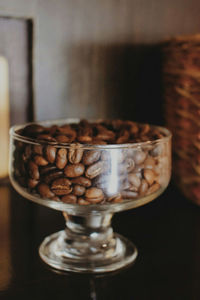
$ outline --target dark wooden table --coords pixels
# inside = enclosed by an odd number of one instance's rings
[[[191,300],[200,298],[200,208],[187,201],[171,183],[168,188],[158,199],[140,208],[116,214],[113,220],[113,226],[116,232],[123,234],[137,245],[139,253],[136,263],[128,268],[114,273],[96,276],[66,273],[60,274],[48,268],[41,260],[38,253],[38,247],[45,236],[56,231],[64,228],[64,220],[61,213],[28,201],[20,196],[8,184],[0,186],[0,299],[71,299],[123,300],[142,299],[186,299]]]

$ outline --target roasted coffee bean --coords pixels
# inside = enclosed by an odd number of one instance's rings
[[[56,148],[50,145],[48,145],[47,147],[46,145],[45,152],[45,156],[48,162],[53,163],[54,163],[54,162],[56,158],[56,150],[57,152]]]
[[[78,200],[78,204],[81,205],[87,205],[91,204],[91,203],[83,198],[79,198]]]
[[[133,191],[122,191],[121,194],[123,198],[127,200],[136,198],[137,196],[138,198],[138,193]]]
[[[62,148],[58,150],[57,149],[56,161],[56,165],[58,169],[64,169],[65,165],[66,167],[67,161],[67,149]]]
[[[153,184],[148,190],[147,194],[150,194],[155,192],[160,188],[160,184],[156,182],[156,183]]]
[[[58,169],[56,167],[55,165],[46,165],[48,166],[40,167],[40,174],[41,176],[46,174],[50,172],[52,172]]]
[[[46,198],[50,198],[50,199],[56,195],[50,190],[50,189],[48,185],[44,183],[40,183],[37,187],[37,189],[39,193],[41,196],[41,197]]]
[[[85,168],[85,166],[83,164],[79,163],[80,164],[75,164],[67,165],[65,169],[64,168],[64,172],[67,178],[68,177],[72,178],[74,177],[78,177],[82,175],[83,175]]]
[[[129,183],[138,189],[140,187],[141,181],[139,177],[134,173],[130,173],[129,175],[128,173],[128,179]]]
[[[144,162],[144,168],[147,169],[154,169],[156,164],[156,163],[154,158],[150,156],[148,156]]]
[[[29,161],[28,166],[28,172],[31,178],[37,180],[38,180],[40,176],[38,167],[36,163],[32,161]]]
[[[140,135],[145,135],[149,132],[150,128],[149,124],[143,124],[142,126],[141,124],[140,131]]]
[[[55,180],[54,180],[51,185],[51,190],[55,193],[53,194],[60,195],[66,195],[71,193],[72,192],[71,181],[66,178],[59,178]]]
[[[139,194],[142,195],[143,195],[147,192],[148,188],[148,184],[146,180],[144,179],[142,179],[141,182],[141,184],[139,188]]]
[[[69,143],[70,141],[69,137],[68,137],[65,135],[57,135],[55,138],[58,143]]]
[[[28,187],[33,188],[35,188],[39,182],[39,180],[34,180],[36,179],[29,178],[27,182],[28,186]]]
[[[39,145],[35,145],[34,144],[33,149],[34,154],[43,155],[43,146]]]
[[[144,161],[146,157],[146,153],[145,152],[141,150],[142,151],[139,150],[137,151],[135,151],[134,156],[134,160],[136,164],[142,164]]]
[[[40,133],[44,131],[44,127],[40,125],[36,124],[30,124],[32,125],[27,125],[23,130],[23,134],[26,136],[30,136]]]
[[[89,166],[86,170],[85,174],[88,178],[92,179],[99,175],[103,172],[105,171],[106,167],[105,163],[103,161],[99,161],[99,162],[93,164]]]
[[[47,173],[47,174],[43,176],[42,180],[46,183],[49,184],[54,180],[60,177],[62,177],[63,173],[63,171],[56,169],[52,171],[53,172]]]
[[[87,177],[79,176],[81,177],[72,178],[71,181],[72,183],[84,186],[85,187],[90,187],[92,183],[90,179],[86,178]]]
[[[88,201],[93,204],[101,202],[104,198],[104,195],[102,190],[98,188],[94,187],[90,187],[92,188],[87,189],[85,193],[85,200]]]
[[[81,160],[83,156],[83,151],[85,151],[81,148],[78,148],[78,144],[79,146],[78,142],[77,144],[73,144],[71,145],[69,150],[68,151],[68,157],[69,161],[71,164],[75,164],[80,163]]]
[[[82,136],[78,136],[77,140],[78,138],[78,142],[83,143],[89,144],[92,140],[92,137],[88,136],[84,136],[80,135]]]
[[[143,174],[144,177],[149,185],[152,185],[156,177],[156,175],[154,171],[150,169],[144,169]]]
[[[130,133],[129,134],[128,130],[126,130],[122,129],[120,132],[118,137],[116,141],[117,144],[127,143],[129,139]]]
[[[39,166],[44,166],[48,165],[48,161],[42,156],[38,155],[37,154],[34,158],[35,163]]]
[[[90,165],[94,163],[99,160],[101,153],[101,151],[97,150],[88,150],[90,151],[85,151],[83,157],[83,163],[86,165]]]
[[[40,141],[57,142],[56,141],[55,137],[54,139],[50,134],[41,134],[37,136],[37,139]]]
[[[22,157],[23,161],[27,162],[26,161],[31,157],[32,152],[31,145],[27,145],[24,150],[24,154],[23,152]]]
[[[104,129],[100,130],[100,132],[96,135],[96,139],[102,140],[105,141],[111,141],[115,139],[115,133],[112,131]]]
[[[119,203],[123,201],[123,199],[121,195],[122,194],[117,194],[119,195],[113,195],[115,196],[108,197],[107,201],[113,203]]]
[[[85,189],[86,190],[84,186],[78,185],[74,185],[73,190],[73,194],[77,196],[81,196],[85,193]]]
[[[62,202],[70,204],[75,204],[77,202],[77,198],[76,195],[72,194],[68,194],[68,195],[61,196],[63,197],[61,198]]]

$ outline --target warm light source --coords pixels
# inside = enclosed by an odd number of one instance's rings
[[[8,63],[6,59],[4,57],[0,56],[0,154],[1,152],[0,159],[0,180],[8,175],[8,154],[9,137],[8,133],[10,124],[9,111],[9,86]]]

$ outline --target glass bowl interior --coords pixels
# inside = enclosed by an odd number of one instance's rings
[[[25,155],[22,149],[32,148],[39,145],[45,149],[49,146],[54,147],[58,153],[59,149],[64,149],[69,153],[72,148],[72,143],[57,143],[49,141],[39,141],[34,138],[26,137],[20,134],[20,130],[26,126],[32,124],[38,124],[47,127],[51,126],[55,124],[59,126],[65,124],[78,123],[81,119],[63,119],[61,120],[55,120],[31,123],[13,126],[10,130],[10,154],[9,173],[11,182],[15,189],[24,197],[37,203],[62,211],[66,211],[72,214],[84,214],[90,212],[106,211],[115,212],[140,206],[151,201],[160,195],[165,189],[169,183],[171,172],[171,134],[169,130],[163,127],[150,125],[151,127],[156,129],[163,133],[163,137],[150,141],[120,144],[95,145],[89,144],[73,144],[73,151],[82,151],[83,155],[95,153],[99,157],[93,165],[99,163],[109,166],[109,176],[107,176],[108,172],[98,173],[97,177],[105,181],[104,190],[112,190],[109,195],[112,200],[114,194],[118,196],[121,192],[119,185],[119,179],[122,173],[124,176],[122,188],[124,188],[126,177],[136,181],[136,186],[131,185],[131,190],[124,196],[122,201],[117,202],[107,201],[97,201],[98,199],[87,205],[81,205],[77,203],[66,203],[57,199],[55,200],[46,196],[41,196],[36,189],[31,189],[24,186],[17,180],[18,164],[16,161],[19,157]],[[155,180],[149,188],[153,191],[150,193],[137,194],[139,187],[137,187],[139,180],[141,185],[145,172],[147,179],[153,171],[156,175]],[[135,153],[145,153],[146,156],[145,161],[137,165],[135,162]],[[67,174],[67,167],[65,165],[64,174],[65,178],[73,181],[73,176]],[[90,165],[86,162],[82,163],[84,157],[81,162],[85,170],[92,169]],[[96,183],[96,178],[88,176],[94,186],[100,188]],[[59,195],[67,192],[54,189]],[[129,172],[131,163],[134,163],[134,169]],[[107,154],[108,158],[103,160],[102,153]],[[30,170],[25,172],[24,176],[30,176]],[[150,188],[157,183],[157,189]],[[40,165],[39,170],[41,171],[45,167]],[[121,167],[126,168],[121,174]],[[134,193],[138,195],[130,198],[129,195],[134,195]],[[153,155],[156,149],[159,153]],[[123,160],[119,162],[123,153]],[[145,162],[147,164],[147,160],[149,164],[145,168]],[[153,160],[153,168],[150,161]],[[29,160],[26,164],[30,163]],[[61,195],[61,198],[65,196]]]

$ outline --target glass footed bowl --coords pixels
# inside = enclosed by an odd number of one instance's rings
[[[67,123],[78,123],[80,119],[66,119],[64,120],[50,121],[17,125],[10,129],[10,151],[9,174],[11,182],[16,191],[24,197],[37,203],[63,212],[66,223],[66,228],[45,238],[39,248],[39,253],[42,260],[52,267],[60,270],[78,272],[100,273],[117,270],[135,261],[137,254],[137,249],[134,244],[121,235],[114,233],[110,223],[114,213],[144,205],[159,196],[166,188],[169,182],[171,174],[171,133],[164,127],[149,126],[165,135],[155,140],[136,143],[98,145],[56,142],[50,139],[38,141],[38,139],[25,137],[19,133],[28,125],[40,125],[50,128],[55,128],[54,124],[60,126]]]

